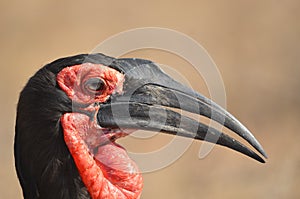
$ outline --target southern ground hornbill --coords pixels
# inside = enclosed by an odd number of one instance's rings
[[[157,64],[147,60],[126,58],[117,59],[100,54],[83,54],[57,60],[44,66],[29,80],[20,95],[17,111],[15,142],[15,163],[17,172],[23,191],[24,198],[49,198],[53,199],[66,198],[72,199],[77,198],[140,198],[143,186],[142,177],[136,165],[128,156],[125,150],[115,142],[118,138],[126,136],[135,129],[143,129],[162,132],[216,143],[240,152],[259,161],[265,162],[260,156],[236,140],[208,126],[177,112],[176,109],[202,115],[220,123],[243,138],[255,148],[262,156],[266,157],[264,150],[249,131],[235,118],[215,103],[172,79],[158,68]]]

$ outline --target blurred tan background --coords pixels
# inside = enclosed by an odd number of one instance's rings
[[[132,1],[40,1],[36,0],[20,1],[0,1],[0,45],[1,71],[0,76],[1,102],[0,125],[0,198],[22,198],[21,191],[14,169],[13,150],[15,111],[19,93],[29,77],[37,70],[45,64],[60,57],[89,52],[98,44],[110,36],[132,28],[154,26],[174,29],[188,35],[204,46],[218,66],[225,84],[227,96],[227,109],[250,128],[270,156],[266,164],[261,164],[229,150],[217,146],[205,159],[199,159],[198,154],[201,142],[195,142],[180,159],[168,167],[155,172],[144,174],[145,183],[142,198],[192,198],[300,198],[300,154],[299,150],[300,86],[300,2],[296,0],[278,1],[242,1],[238,0],[226,1]],[[172,66],[186,76],[190,78],[195,89],[207,95],[207,90],[201,78],[192,76],[192,72],[184,69],[189,65],[171,54],[150,50],[143,50],[126,55],[151,59]],[[140,152],[150,150],[162,142],[152,139],[141,141],[133,146],[129,137],[123,141],[128,149]],[[160,140],[166,140],[167,136],[161,136]]]

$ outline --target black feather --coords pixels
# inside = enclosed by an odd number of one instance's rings
[[[62,198],[67,199],[81,198],[80,199],[90,198],[87,190],[82,181],[72,158],[64,141],[60,118],[65,112],[72,112],[72,102],[63,91],[59,89],[56,80],[56,74],[65,67],[88,62],[99,64],[110,65],[115,59],[101,54],[95,54],[91,55],[85,54],[59,59],[45,66],[36,73],[28,82],[21,93],[18,104],[15,132],[15,163],[17,172],[23,191],[24,198],[29,199],[41,198],[58,199]]]

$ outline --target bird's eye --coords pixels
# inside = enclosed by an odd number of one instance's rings
[[[100,93],[104,90],[105,84],[103,80],[99,78],[91,78],[87,80],[84,84],[85,89],[89,91],[89,92],[96,93]]]

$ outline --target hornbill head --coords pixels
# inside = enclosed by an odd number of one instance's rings
[[[172,79],[167,75],[153,62],[140,59],[117,59],[100,54],[83,54],[57,60],[44,66],[30,79],[20,95],[17,111],[15,142],[15,161],[17,173],[22,187],[25,198],[139,198],[142,188],[142,178],[135,163],[128,157],[125,149],[115,142],[118,138],[126,136],[136,129],[143,129],[171,134],[211,142],[230,148],[246,155],[260,162],[264,162],[261,156],[236,140],[217,130],[175,111],[182,110],[207,117],[221,124],[234,132],[244,139],[258,151],[262,156],[266,157],[264,150],[251,133],[234,117],[215,103],[198,93]]]

